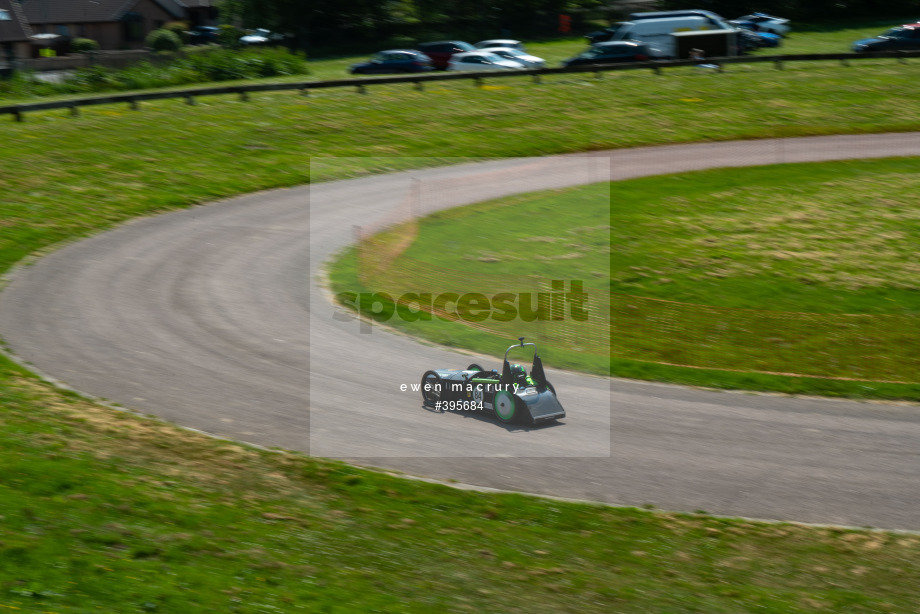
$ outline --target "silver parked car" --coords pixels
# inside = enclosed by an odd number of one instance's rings
[[[763,32],[775,34],[784,37],[788,35],[791,29],[790,21],[786,18],[782,18],[762,13],[754,13],[737,18],[735,21],[744,23],[746,28],[756,32]]]
[[[475,46],[478,49],[507,48],[514,48],[524,51],[524,45],[521,41],[509,39],[490,39],[476,43]]]
[[[470,51],[472,52],[459,53],[452,56],[448,64],[447,70],[456,71],[488,71],[511,70],[519,70],[523,68],[522,64],[518,62],[505,59],[488,51]]]
[[[489,48],[485,50],[504,59],[514,61],[522,64],[524,68],[532,69],[543,68],[546,66],[545,60],[539,57],[531,55],[526,52],[516,48]]]

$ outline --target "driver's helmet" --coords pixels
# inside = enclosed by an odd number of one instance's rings
[[[525,381],[527,376],[525,368],[519,364],[511,364],[511,371],[512,377],[514,381]]]

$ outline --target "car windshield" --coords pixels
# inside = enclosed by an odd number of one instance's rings
[[[887,31],[880,35],[880,37],[889,37],[896,38],[904,35],[904,28],[893,28]]]
[[[511,48],[505,48],[501,49],[492,51],[492,53],[506,57],[512,56],[515,57],[520,57],[526,55],[525,53],[519,50]]]
[[[593,58],[612,54],[617,49],[607,48],[603,48],[598,47],[592,48],[583,53],[578,57],[587,58]]]
[[[609,40],[626,40],[631,37],[632,29],[631,25],[619,24],[614,33]]]

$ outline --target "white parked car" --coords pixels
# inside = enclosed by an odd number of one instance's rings
[[[249,31],[239,39],[239,43],[243,45],[267,45],[273,43],[277,43],[283,40],[283,35],[275,33],[263,28],[259,28]]]
[[[531,55],[517,48],[488,48],[487,51],[504,59],[514,61],[522,64],[524,68],[531,69],[544,68],[546,64],[545,60],[536,56]]]
[[[522,64],[518,62],[505,59],[488,51],[474,51],[470,52],[459,53],[452,56],[448,64],[447,70],[456,71],[487,71],[510,70],[519,70],[523,68]]]
[[[524,50],[524,46],[521,41],[509,39],[490,39],[476,43],[475,46],[478,49],[504,48],[512,48]]]
[[[737,18],[735,21],[750,24],[747,28],[759,32],[773,33],[782,36],[786,36],[791,29],[788,19],[777,17],[762,13],[754,13]]]

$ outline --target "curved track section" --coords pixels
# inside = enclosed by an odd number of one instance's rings
[[[465,366],[472,358],[373,328],[370,334],[335,309],[317,282],[322,262],[351,241],[352,224],[386,216],[415,179],[469,179],[468,188],[441,203],[450,206],[512,193],[571,185],[598,178],[568,170],[585,156],[560,156],[535,167],[532,160],[505,160],[358,179],[262,193],[138,221],[63,248],[17,272],[0,297],[0,334],[16,354],[39,370],[84,392],[221,436],[357,460],[361,463],[484,486],[614,503],[797,521],[920,529],[920,414],[917,407],[717,392],[548,371],[570,416],[561,425],[534,429],[510,428],[468,415],[430,412],[421,407],[418,394],[399,390],[400,383],[414,384],[426,368]],[[920,137],[916,133],[671,146],[594,154],[616,179],[713,167],[898,155],[920,155]],[[474,179],[495,171],[514,179],[495,182]]]

